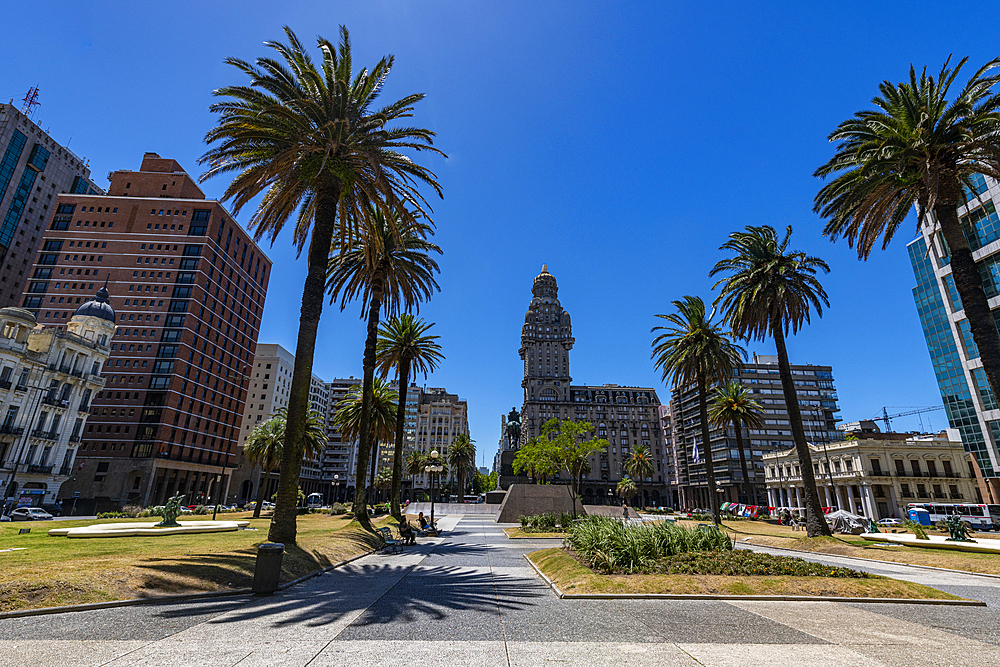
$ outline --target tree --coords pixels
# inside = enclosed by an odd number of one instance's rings
[[[552,418],[543,425],[542,435],[532,439],[518,451],[514,461],[514,473],[519,474],[523,471],[533,470],[537,480],[538,475],[551,476],[566,471],[569,477],[568,491],[573,504],[573,517],[577,515],[576,506],[582,479],[590,470],[589,457],[607,448],[608,442],[603,439],[586,437],[593,434],[594,429],[591,423]]]
[[[788,359],[785,338],[788,333],[796,334],[800,328],[810,321],[811,309],[822,317],[822,307],[830,305],[825,291],[816,277],[817,271],[830,272],[827,264],[821,259],[788,249],[792,228],[788,225],[784,238],[780,240],[772,227],[766,226],[748,226],[744,232],[734,232],[720,249],[733,251],[733,258],[720,260],[711,270],[710,275],[728,274],[712,287],[722,287],[717,300],[734,335],[749,340],[762,340],[769,336],[774,340],[777,352],[782,389],[801,470],[806,498],[806,527],[809,537],[831,534],[822,511],[794,384]]]
[[[622,480],[620,480],[616,487],[616,492],[626,503],[637,494],[637,487],[634,481],[626,475]]]
[[[764,423],[761,417],[764,408],[752,398],[751,392],[734,379],[725,385],[716,388],[709,406],[709,418],[715,426],[725,429],[731,423],[735,431],[736,442],[738,447],[745,494],[748,503],[755,504],[756,498],[749,476],[742,436],[742,429],[764,429]]]
[[[400,500],[403,467],[403,452],[406,396],[408,391],[411,370],[416,374],[423,373],[425,379],[444,358],[437,341],[440,337],[426,334],[433,324],[428,324],[408,313],[403,313],[392,318],[379,330],[376,345],[376,360],[380,375],[385,379],[392,369],[396,370],[401,404],[405,408],[397,410],[391,492],[391,515],[397,519],[401,519]]]
[[[252,465],[259,465],[266,475],[265,480],[269,479],[271,473],[281,462],[284,439],[287,426],[287,410],[283,407],[277,410],[274,416],[256,426],[248,438],[244,446],[244,455]],[[303,432],[303,453],[313,456],[322,453],[327,443],[324,416],[316,410],[310,410],[307,416],[305,428]],[[261,507],[261,485],[259,479],[254,510],[254,518],[259,518]]]
[[[259,518],[262,504],[262,488],[269,478],[272,472],[279,465],[281,458],[281,452],[285,429],[284,420],[273,417],[255,426],[244,445],[244,455],[252,466],[259,466],[263,475],[263,482],[259,477],[255,496],[253,518]]]
[[[662,380],[669,383],[674,390],[694,385],[698,395],[703,454],[714,522],[721,524],[717,495],[707,408],[707,392],[709,382],[724,383],[746,356],[745,350],[731,341],[728,333],[712,323],[712,316],[707,317],[704,302],[698,297],[686,296],[681,300],[672,302],[678,313],[667,315],[655,315],[671,323],[666,326],[653,327],[652,332],[662,331],[652,341],[655,368],[662,371]]]
[[[348,237],[374,206],[385,215],[397,215],[402,223],[415,223],[414,211],[426,215],[426,203],[417,188],[421,182],[442,194],[433,172],[417,164],[401,150],[441,152],[433,146],[434,132],[414,126],[393,126],[399,120],[410,117],[423,94],[408,95],[381,108],[374,107],[395,59],[388,55],[371,68],[354,74],[348,30],[342,26],[339,48],[324,38],[316,39],[322,58],[318,67],[296,35],[285,26],[288,43],[268,42],[281,58],[258,58],[255,65],[232,57],[225,61],[250,78],[249,85],[224,86],[213,94],[226,99],[209,107],[219,118],[218,124],[206,134],[206,144],[218,143],[201,157],[200,163],[209,165],[201,180],[222,174],[237,173],[223,195],[237,215],[245,204],[258,203],[249,225],[257,241],[266,236],[273,241],[294,214],[293,240],[300,254],[309,241],[307,275],[303,290],[294,368],[288,399],[289,426],[286,430],[276,507],[268,535],[270,542],[295,543],[296,534],[297,492],[302,450],[300,440],[306,417],[316,335],[323,305],[324,281],[333,236]]]
[[[373,207],[358,233],[334,245],[340,249],[332,252],[326,285],[332,302],[340,298],[342,311],[349,302],[360,296],[362,304],[362,317],[367,319],[367,334],[363,358],[363,401],[371,402],[372,381],[377,361],[377,336],[382,307],[391,315],[418,307],[419,301],[429,299],[433,291],[439,288],[432,275],[439,270],[437,263],[427,255],[431,252],[441,253],[440,248],[425,239],[432,231],[429,226],[419,223],[403,224],[396,215],[388,216]],[[360,427],[361,441],[366,441],[370,424],[363,419]],[[365,504],[363,485],[359,485],[355,503]],[[399,389],[405,398],[406,386]]]
[[[640,507],[644,505],[644,501],[642,493],[642,483],[644,479],[651,477],[654,471],[654,464],[648,447],[640,444],[635,446],[632,453],[625,462],[624,467],[626,471],[633,478],[637,480],[637,492]]]
[[[971,178],[978,173],[1000,181],[1000,95],[992,93],[1000,75],[986,73],[1000,65],[1000,59],[992,59],[976,71],[953,100],[948,101],[949,90],[969,58],[963,58],[953,70],[948,57],[937,78],[927,75],[925,67],[918,78],[911,64],[909,81],[896,84],[884,80],[873,103],[878,109],[859,111],[829,135],[830,142],[839,142],[835,155],[814,173],[821,178],[837,176],[821,188],[815,199],[814,210],[829,220],[822,232],[834,240],[843,235],[862,259],[867,259],[881,235],[884,250],[912,208],[917,208],[917,233],[923,225],[944,238],[957,291],[974,340],[993,395],[1000,395],[1000,338],[972,252],[993,240],[993,236],[983,238],[975,225],[961,222],[957,208],[973,199],[977,190]]]
[[[476,451],[473,440],[466,434],[460,433],[450,445],[447,455],[447,461],[457,480],[458,484],[457,494],[461,503],[464,499],[466,479],[470,474],[476,472],[474,467]]]
[[[381,467],[375,475],[374,480],[373,487],[381,491],[385,491],[391,487],[393,476],[391,468],[385,467]]]
[[[371,425],[366,437],[362,438],[361,431],[364,407],[363,392],[362,386],[354,386],[337,405],[337,411],[334,417],[334,423],[344,437],[358,442],[358,450],[356,470],[356,488],[352,511],[360,524],[368,529],[372,529],[367,509],[367,501],[364,487],[368,479],[368,468],[373,452],[377,452],[377,441],[391,438],[397,411],[398,395],[387,382],[375,376],[372,383],[372,392],[367,411],[367,422]],[[372,475],[375,469],[373,463]]]
[[[473,476],[472,484],[473,492],[477,495],[481,495],[493,490],[496,488],[493,482],[493,474],[485,474],[478,470],[476,470]]]

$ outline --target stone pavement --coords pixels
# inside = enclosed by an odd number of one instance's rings
[[[656,665],[1000,665],[1000,613],[999,609],[873,604],[633,600],[558,600],[526,564],[521,555],[555,542],[508,540],[489,517],[448,515],[438,522],[447,531],[442,538],[426,539],[403,554],[366,557],[267,599],[232,598],[0,620],[0,666],[216,666],[451,665],[607,665],[636,667]]]

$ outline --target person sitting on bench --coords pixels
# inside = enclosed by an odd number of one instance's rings
[[[407,544],[416,544],[416,535],[405,516],[403,516],[398,525],[398,529],[401,539]]]

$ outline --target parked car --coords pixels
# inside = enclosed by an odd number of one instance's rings
[[[23,507],[15,509],[10,512],[10,518],[14,521],[24,521],[47,520],[53,519],[53,516],[40,507]]]
[[[878,521],[877,524],[878,526],[889,527],[897,527],[903,525],[901,520],[893,518],[885,518]]]
[[[11,521],[11,518],[5,514],[0,514],[0,522],[7,522]]]
[[[61,517],[63,514],[61,505],[57,504],[51,504],[49,505],[43,505],[42,508],[51,514],[55,517]]]

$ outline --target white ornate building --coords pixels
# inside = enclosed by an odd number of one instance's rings
[[[62,484],[75,474],[74,463],[92,397],[105,385],[100,373],[110,353],[110,341],[115,332],[115,314],[109,302],[108,290],[102,287],[96,295],[78,308],[65,327],[39,325],[30,311],[14,307],[0,309],[0,462],[0,487],[7,505],[38,505],[55,503]]]

